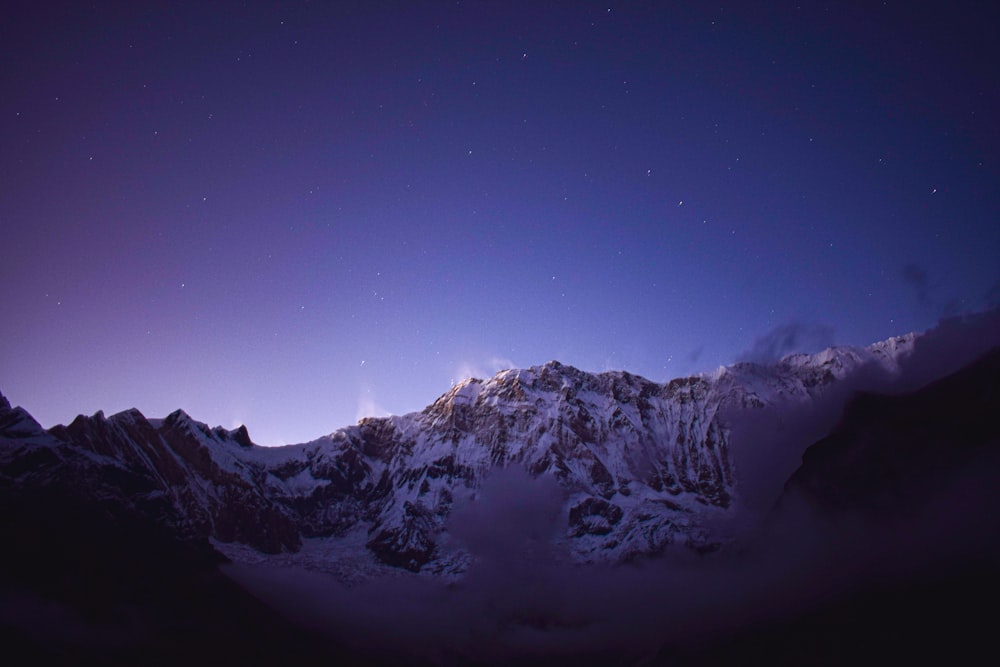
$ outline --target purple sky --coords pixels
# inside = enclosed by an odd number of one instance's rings
[[[586,370],[624,369],[660,381],[730,363],[751,350],[817,349],[828,344],[863,344],[932,325],[943,313],[982,309],[1000,295],[999,50],[990,3],[437,3],[93,3],[26,3],[7,13],[0,45],[0,227],[4,315],[0,320],[0,390],[48,426],[87,413],[137,407],[151,417],[180,408],[213,425],[247,424],[256,442],[271,444],[309,440],[370,414],[419,410],[461,378],[556,359]]]

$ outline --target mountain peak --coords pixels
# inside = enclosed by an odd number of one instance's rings
[[[560,361],[553,359],[537,367],[539,371],[567,372],[571,373],[575,372],[579,372],[577,368],[561,363]]]
[[[133,407],[112,415],[108,420],[120,424],[142,424],[148,421],[143,413],[135,407]],[[99,411],[95,416],[95,419],[104,420],[103,412]]]
[[[172,423],[182,423],[189,422],[193,421],[191,417],[182,409],[177,409],[167,415],[166,420]]]
[[[220,425],[210,429],[211,436],[220,441],[231,441],[237,443],[240,447],[247,448],[253,447],[255,443],[251,439],[247,428],[244,424],[232,429],[226,429]]]

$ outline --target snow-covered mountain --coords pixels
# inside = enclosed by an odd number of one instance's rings
[[[578,561],[621,561],[679,544],[700,551],[715,549],[718,541],[707,526],[738,504],[740,488],[731,450],[731,422],[743,413],[781,402],[809,402],[864,368],[892,376],[914,348],[915,335],[906,335],[863,348],[835,347],[813,355],[795,354],[769,366],[742,362],[711,373],[658,384],[624,372],[588,373],[554,362],[526,369],[502,371],[488,380],[470,379],[454,387],[420,413],[368,419],[308,443],[269,448],[254,445],[245,429],[210,428],[178,410],[163,419],[148,419],[135,409],[105,417],[101,412],[45,431],[28,413],[0,398],[0,481],[11,487],[69,482],[193,537],[209,538],[225,553],[237,560],[282,559],[345,574],[351,563],[360,568],[384,565],[431,572],[461,571],[468,556],[448,532],[448,518],[454,507],[474,500],[485,477],[497,467],[520,466],[534,477],[553,477],[564,494],[562,531],[556,537]]]
[[[210,428],[180,412],[150,420],[132,409],[106,418],[101,412],[48,430],[0,396],[0,531],[8,538],[0,554],[0,631],[19,650],[57,664],[135,662],[156,655],[162,665],[234,660],[262,665],[289,659],[354,664],[729,664],[734,662],[853,663],[876,657],[885,661],[977,655],[989,648],[989,617],[977,611],[1000,592],[996,473],[1000,460],[995,422],[1000,399],[1000,311],[943,322],[928,333],[895,338],[862,349],[836,348],[766,364],[743,363],[660,385],[625,373],[589,374],[554,362],[459,384],[420,413],[363,421],[308,443],[274,448],[256,447],[245,429]],[[621,568],[609,565],[662,550],[663,554]]]

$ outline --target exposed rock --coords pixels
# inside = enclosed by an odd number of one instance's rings
[[[569,516],[569,526],[573,536],[578,537],[585,534],[596,535],[606,535],[612,532],[613,528],[620,522],[624,514],[621,508],[601,498],[587,498],[570,509]]]

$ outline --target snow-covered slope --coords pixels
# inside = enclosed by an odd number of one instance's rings
[[[534,477],[552,476],[564,493],[564,531],[557,537],[577,560],[618,561],[657,552],[672,544],[708,551],[717,545],[706,524],[730,511],[740,494],[730,449],[730,419],[779,401],[807,402],[865,367],[892,375],[915,345],[912,334],[863,348],[832,348],[813,355],[792,355],[771,366],[743,362],[712,373],[658,384],[624,372],[591,374],[554,362],[460,383],[419,413],[366,420],[306,444],[269,448],[253,445],[245,429],[210,428],[178,411],[161,420],[148,420],[135,409],[107,417],[100,413],[45,431],[25,412],[0,401],[0,481],[13,486],[72,475],[74,467],[95,466],[108,481],[119,471],[130,486],[115,494],[122,503],[141,498],[167,501],[171,509],[156,516],[188,533],[208,537],[233,557],[254,560],[271,553],[282,559],[309,559],[312,564],[369,557],[386,565],[435,572],[460,570],[464,561],[460,545],[449,539],[447,519],[456,504],[474,500],[485,477],[495,468],[517,465]]]

